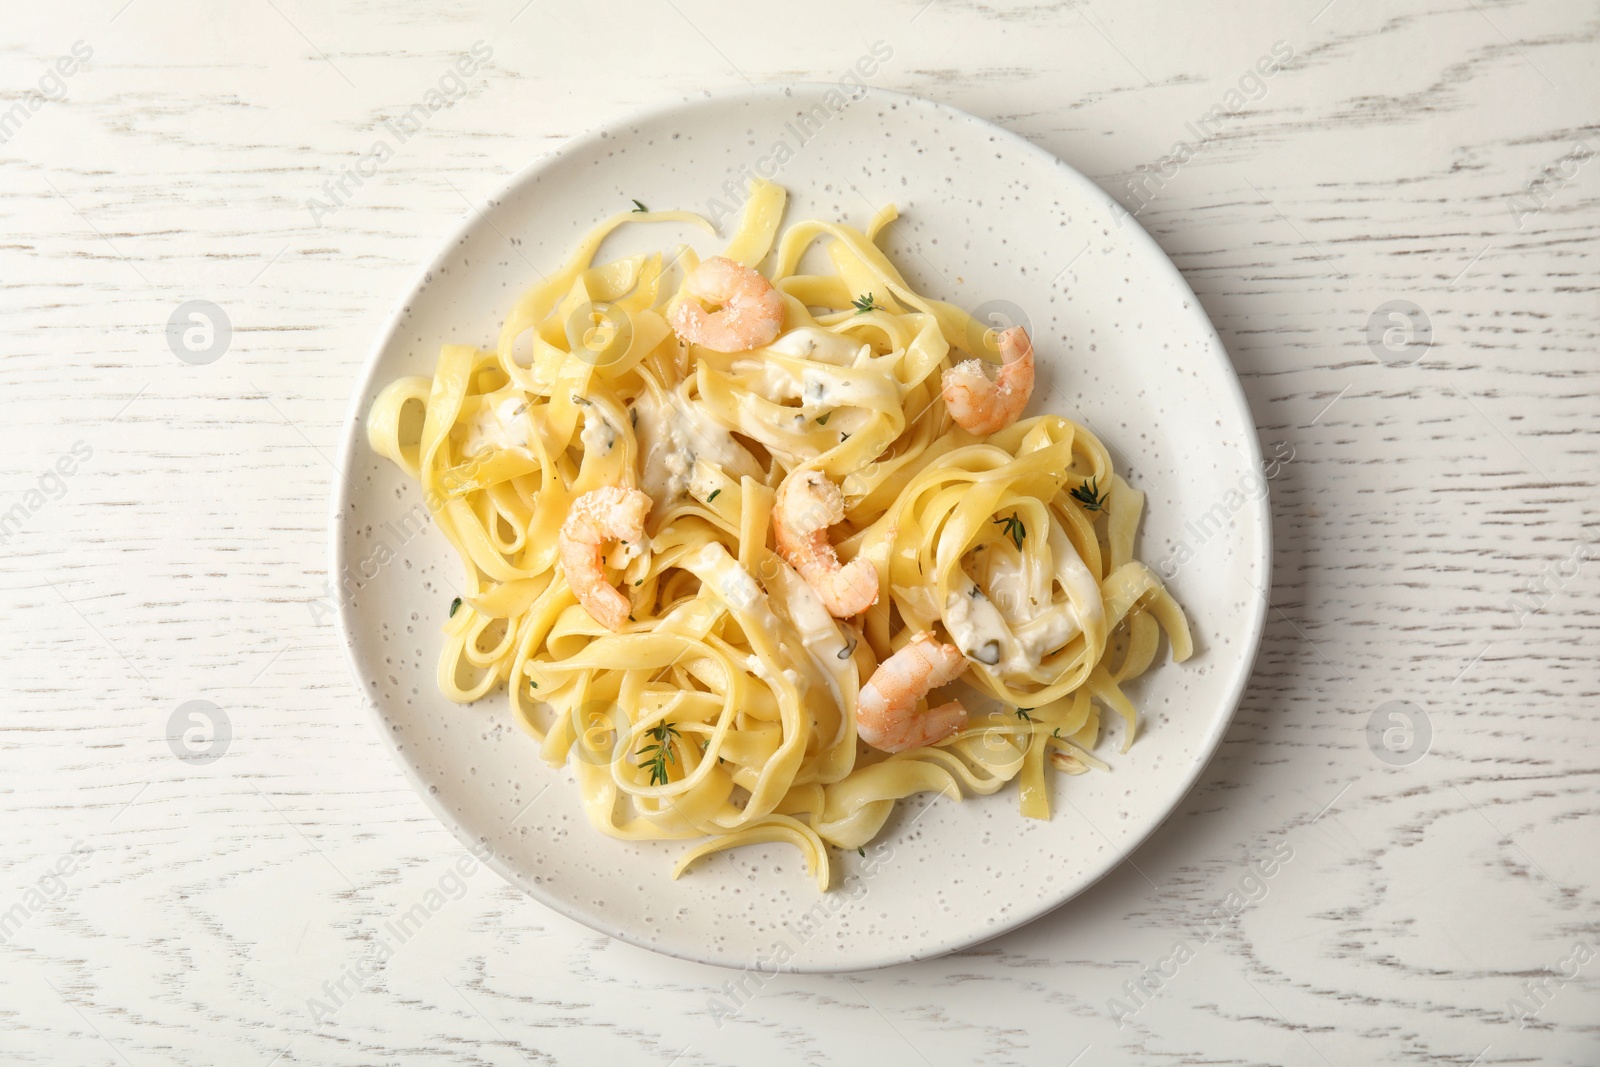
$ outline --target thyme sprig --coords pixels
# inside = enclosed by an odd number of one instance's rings
[[[858,297],[852,300],[852,304],[856,310],[856,314],[864,314],[871,311],[880,310],[879,306],[875,304],[873,294],[869,292]]]
[[[668,763],[676,763],[676,755],[671,742],[679,737],[679,729],[670,723],[662,723],[649,729],[647,733],[655,743],[639,750],[639,766],[650,770],[650,785],[661,785],[669,782]]]
[[[1026,536],[1026,530],[1022,521],[1015,512],[1012,516],[992,519],[992,523],[1004,527],[1001,535],[1010,537],[1018,550],[1022,548],[1023,542]]]
[[[1106,494],[1097,489],[1096,479],[1092,477],[1084,483],[1070,491],[1070,496],[1081,503],[1087,511],[1102,511],[1106,502]]]

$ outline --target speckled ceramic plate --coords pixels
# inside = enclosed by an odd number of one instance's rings
[[[546,905],[601,932],[666,954],[721,965],[822,972],[870,968],[951,952],[1014,928],[1066,902],[1119,864],[1175,808],[1219,743],[1247,680],[1263,624],[1270,532],[1260,449],[1242,392],[1216,334],[1186,283],[1158,246],[1091,181],[1018,136],[947,106],[875,89],[852,101],[835,86],[774,86],[687,100],[615,122],[534,163],[452,234],[401,301],[363,369],[347,427],[332,523],[332,565],[344,640],[383,737],[426,802],[461,839],[493,848],[492,867]],[[399,375],[430,374],[441,342],[492,344],[507,308],[540,269],[557,266],[582,232],[632,199],[714,215],[756,170],[790,190],[790,216],[866,222],[876,207],[893,200],[904,217],[889,229],[884,246],[917,288],[1004,321],[1026,320],[1042,364],[1031,410],[1062,412],[1091,426],[1111,448],[1118,468],[1149,496],[1138,553],[1163,574],[1190,616],[1198,651],[1188,664],[1159,663],[1134,690],[1146,720],[1140,740],[1126,756],[1101,743],[1113,771],[1057,780],[1054,818],[1046,823],[1020,818],[1014,787],[957,804],[925,794],[901,804],[875,850],[836,855],[835,892],[820,899],[793,849],[774,845],[724,854],[671,881],[668,870],[684,844],[618,842],[589,829],[569,771],[548,768],[508,712],[503,692],[465,708],[438,697],[433,674],[459,563],[431,527],[414,533],[421,497],[401,472],[366,447],[364,416],[378,389]],[[685,226],[680,234],[654,227],[617,238],[603,252],[626,253],[685,238],[706,254],[721,245]]]

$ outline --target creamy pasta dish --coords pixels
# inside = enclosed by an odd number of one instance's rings
[[[570,766],[592,827],[617,839],[686,841],[673,877],[707,853],[765,841],[796,845],[821,890],[831,886],[830,849],[858,850],[879,834],[900,799],[931,790],[955,800],[1017,783],[1022,816],[1048,819],[1053,776],[1106,768],[1094,755],[1104,710],[1120,718],[1122,751],[1133,743],[1139,717],[1122,686],[1152,665],[1164,633],[1174,661],[1192,653],[1186,616],[1133,550],[1144,497],[1117,474],[1102,443],[1084,427],[1052,413],[1023,417],[1034,385],[1034,343],[1023,326],[998,329],[912,289],[877,243],[897,211],[883,208],[864,229],[809,219],[782,228],[786,191],[757,181],[723,254],[702,260],[684,245],[597,263],[602,241],[625,224],[712,226],[690,212],[633,210],[595,226],[561,268],[528,290],[507,315],[494,350],[446,344],[432,376],[400,378],[381,391],[367,418],[370,445],[419,482],[436,525],[462,559],[464,587],[446,622],[437,684],[452,701],[472,703],[500,687],[549,764]]]

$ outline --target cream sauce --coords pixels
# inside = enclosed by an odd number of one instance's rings
[[[736,481],[744,475],[760,478],[761,472],[753,457],[718,422],[681,394],[659,398],[648,389],[636,402],[640,487],[652,498],[657,508],[664,509],[686,495],[697,459],[716,465]]]
[[[967,554],[947,597],[942,618],[956,644],[968,658],[991,667],[1004,677],[1030,677],[1039,671],[1043,659],[1058,650],[1082,630],[1070,599],[1055,593],[1055,579],[1072,576],[1046,573],[1024,554],[1003,543],[991,542],[983,549]],[[1092,603],[1098,603],[1098,589],[1094,590]],[[1088,570],[1077,563],[1085,578]]]
[[[778,360],[737,360],[729,367],[740,385],[755,394],[772,401],[799,400],[802,406],[797,410],[812,415],[839,407],[865,407],[887,399],[882,388],[869,385],[859,374],[837,370],[825,364],[802,366],[797,374],[794,367]]]
[[[467,423],[467,430],[462,446],[463,455],[472,456],[483,452],[516,448],[531,450],[534,427],[527,415],[528,399],[519,387],[510,386],[481,398],[481,405]]]
[[[579,437],[586,454],[601,456],[608,454],[619,442],[619,429],[612,424],[602,409],[597,405],[590,404],[583,408],[584,425]]]
[[[856,361],[864,344],[841,334],[817,327],[800,327],[785,334],[768,346],[767,350],[838,366],[850,366]]]

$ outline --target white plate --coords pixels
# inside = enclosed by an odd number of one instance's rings
[[[380,731],[429,807],[466,843],[488,842],[492,867],[544,904],[607,935],[674,956],[721,965],[824,972],[870,968],[948,953],[1017,927],[1071,899],[1114,867],[1158,826],[1188,790],[1220,741],[1247,680],[1262,629],[1271,537],[1260,451],[1240,385],[1198,301],[1161,249],[1092,182],[1022,138],[947,106],[876,89],[835,112],[840,93],[830,86],[773,86],[693,99],[617,121],[536,162],[449,237],[393,314],[363,371],[346,430],[332,524],[334,585],[352,577],[338,614],[355,673],[374,706]],[[1098,751],[1114,770],[1057,780],[1052,821],[1023,820],[1014,788],[955,804],[924,793],[905,802],[883,830],[889,853],[871,864],[852,853],[836,854],[835,892],[820,898],[792,847],[754,847],[705,861],[675,883],[668,869],[685,844],[617,842],[588,827],[569,770],[548,768],[508,712],[502,690],[467,708],[441,699],[433,682],[442,624],[460,577],[458,561],[431,527],[412,537],[403,516],[420,514],[420,495],[399,470],[366,447],[364,417],[378,389],[400,375],[431,373],[441,342],[493,344],[505,311],[540,269],[556,267],[583,232],[636,197],[651,207],[714,211],[756,166],[790,190],[789,220],[816,216],[864,225],[876,207],[893,200],[904,218],[889,229],[885,247],[918,289],[975,310],[1024,309],[1042,366],[1031,411],[1054,411],[1090,424],[1111,449],[1119,470],[1149,496],[1138,554],[1155,569],[1178,572],[1169,585],[1190,616],[1198,654],[1184,666],[1160,661],[1133,692],[1144,716],[1143,734],[1128,755],[1116,755],[1117,732]],[[688,238],[704,254],[721,245],[686,228],[638,227],[602,251],[609,255]],[[780,140],[793,155],[773,171]],[[1194,558],[1175,564],[1185,541]]]

